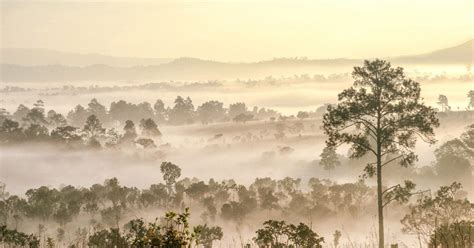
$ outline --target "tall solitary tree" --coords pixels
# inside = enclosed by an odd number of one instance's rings
[[[420,96],[420,88],[419,83],[407,78],[400,67],[394,68],[386,61],[377,59],[373,61],[365,61],[363,67],[355,67],[352,75],[355,80],[353,86],[341,92],[338,96],[339,103],[335,106],[329,105],[323,119],[323,128],[328,137],[326,145],[334,148],[342,144],[350,144],[350,158],[359,158],[368,154],[375,158],[375,162],[367,164],[364,170],[366,176],[377,176],[377,196],[379,231],[379,247],[384,248],[384,230],[383,207],[395,200],[404,202],[410,194],[415,185],[410,182],[405,182],[405,186],[398,185],[383,189],[383,168],[392,162],[397,162],[402,166],[410,166],[418,159],[413,150],[417,137],[431,144],[435,142],[433,129],[440,125],[434,109],[424,105]]]

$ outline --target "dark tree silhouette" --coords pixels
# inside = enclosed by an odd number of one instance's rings
[[[152,137],[161,136],[161,132],[159,130],[157,125],[154,121],[153,119],[149,118],[147,119],[142,119],[140,122],[140,126],[142,130],[142,135],[148,137]]]
[[[229,107],[228,114],[231,119],[232,119],[241,114],[246,114],[248,111],[245,103],[241,102],[236,102],[238,103],[230,104]]]
[[[253,115],[249,114],[248,114],[243,113],[238,115],[233,118],[233,121],[237,122],[246,123],[247,121],[251,121],[253,119]]]
[[[23,130],[20,126],[19,122],[14,121],[9,119],[5,119],[0,127],[0,142],[3,143],[10,143],[20,141],[24,139],[24,135]]]
[[[20,104],[17,109],[13,114],[13,119],[17,121],[22,121],[30,111],[30,109],[24,105],[22,104]]]
[[[87,119],[90,115],[82,105],[78,105],[66,115],[69,122],[70,123],[73,125],[78,126],[82,125]]]
[[[297,226],[292,224],[286,224],[285,221],[268,220],[264,222],[264,227],[256,231],[257,236],[253,239],[261,248],[270,247],[274,248],[293,247],[321,248],[324,242],[324,238],[318,236],[318,234],[311,230],[311,228],[304,224],[300,222]]]
[[[89,141],[90,146],[100,146],[100,144],[97,139],[104,135],[106,130],[102,127],[102,123],[100,121],[95,115],[92,115],[88,117],[84,126],[83,131]]]
[[[205,224],[206,225],[199,225],[193,228],[193,230],[196,235],[196,244],[199,245],[203,245],[204,248],[212,248],[212,244],[214,240],[221,240],[223,236],[222,228],[218,226],[216,226],[210,227]]]
[[[100,103],[99,103],[97,99],[93,98],[88,105],[87,111],[89,115],[95,115],[97,118],[103,122],[108,122],[108,115],[106,107]]]
[[[309,118],[309,116],[308,112],[303,111],[299,111],[297,114],[297,118],[302,119]]]
[[[320,156],[321,158],[320,165],[326,170],[333,170],[338,166],[341,164],[337,156],[337,154],[335,148],[336,147],[328,147],[330,146],[323,148],[323,151]]]
[[[38,100],[34,105],[34,106],[26,115],[23,119],[23,121],[29,124],[43,125],[47,124],[44,107],[44,104],[42,100]]]
[[[172,124],[178,125],[189,124],[193,122],[194,108],[194,106],[191,99],[188,97],[185,99],[180,96],[178,96],[175,100],[174,102],[175,104],[173,108],[169,111],[169,122]]]
[[[124,133],[122,137],[121,142],[126,143],[130,143],[134,141],[137,137],[138,136],[137,133],[134,122],[130,120],[127,120],[123,129],[124,131]]]
[[[468,99],[469,97],[468,109],[474,109],[474,90],[470,90],[467,95]]]
[[[181,169],[176,165],[170,162],[162,162],[162,163],[160,167],[161,173],[163,174],[163,178],[168,188],[168,193],[171,194],[172,192],[172,188],[173,184],[175,184],[177,179],[181,176]]]
[[[160,99],[158,99],[153,106],[155,117],[158,123],[162,123],[166,121],[167,117],[167,110],[166,110],[164,102]]]
[[[216,121],[220,121],[224,119],[225,117],[225,109],[223,108],[223,104],[222,102],[214,101],[208,101],[199,106],[196,111],[197,113],[197,118],[204,124],[212,123],[212,122]]]
[[[449,105],[447,96],[443,95],[439,95],[437,104],[441,107],[441,111],[446,112],[446,111],[450,111],[451,109],[451,107]]]

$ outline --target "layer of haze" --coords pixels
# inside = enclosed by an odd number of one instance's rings
[[[469,0],[437,1],[377,1],[373,0],[355,1],[259,1],[239,0],[201,1],[197,0],[157,1],[18,1],[3,0],[1,4],[1,47],[42,48],[74,52],[107,54],[119,56],[175,58],[185,56],[224,61],[253,61],[281,57],[305,56],[312,58],[331,58],[340,57],[361,58],[395,56],[426,52],[442,47],[447,47],[471,38],[474,28],[472,16],[473,2]]]

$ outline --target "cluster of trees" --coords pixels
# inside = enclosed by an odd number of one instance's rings
[[[26,247],[35,248],[39,247],[40,243],[40,242],[39,238],[35,235],[31,234],[27,234],[16,230],[8,229],[6,225],[0,225],[0,244],[4,244],[11,245],[14,247]]]
[[[182,170],[171,162],[163,162],[161,166],[164,183],[153,184],[149,188],[141,190],[133,187],[121,186],[116,178],[108,179],[102,184],[95,184],[88,188],[77,188],[73,186],[67,186],[57,189],[44,186],[26,191],[25,198],[14,196],[4,196],[0,203],[0,223],[10,226],[17,227],[26,219],[39,219],[43,221],[54,221],[62,228],[82,214],[88,216],[96,222],[100,216],[100,223],[117,228],[128,211],[139,209],[160,209],[179,208],[184,204],[196,206],[203,209],[202,218],[208,221],[214,221],[218,218],[240,225],[244,224],[245,217],[260,211],[275,211],[283,213],[288,216],[309,216],[313,218],[328,218],[337,214],[346,214],[354,217],[359,216],[374,200],[374,189],[366,185],[362,182],[339,184],[326,180],[310,179],[308,185],[310,190],[306,192],[300,189],[301,179],[285,178],[281,180],[274,180],[270,178],[263,178],[257,179],[248,187],[236,184],[233,180],[218,182],[212,179],[207,182],[186,178],[179,180]]]
[[[223,235],[221,228],[216,226],[198,225],[190,231],[187,219],[190,214],[186,211],[182,214],[168,213],[161,223],[154,222],[146,224],[143,219],[135,219],[125,223],[125,232],[121,232],[119,228],[128,212],[135,210],[182,208],[185,202],[203,210],[201,217],[206,223],[213,222],[218,218],[240,225],[244,224],[247,216],[258,211],[276,210],[293,215],[316,215],[320,217],[348,211],[355,216],[367,199],[373,198],[373,190],[362,183],[340,185],[329,181],[323,181],[313,178],[309,183],[312,190],[306,193],[299,189],[300,179],[286,178],[278,181],[267,178],[257,179],[248,188],[231,180],[219,183],[211,179],[208,183],[188,178],[178,180],[181,175],[181,168],[170,162],[163,162],[160,167],[164,183],[155,184],[144,190],[121,186],[116,178],[108,179],[102,184],[95,184],[89,188],[78,188],[67,186],[57,189],[44,186],[26,191],[24,198],[2,192],[0,204],[0,222],[4,227],[1,242],[23,246],[27,242],[64,243],[64,229],[81,215],[90,217],[94,232],[78,231],[76,245],[87,244],[92,247],[163,247],[170,243],[183,245],[174,247],[182,247],[193,242],[204,247],[212,247],[212,241],[221,239]],[[283,225],[284,233],[279,234],[282,230],[264,228],[258,231],[255,241],[261,247],[269,247],[270,243],[280,241],[268,240],[271,235],[288,235],[286,243],[299,247],[318,247],[324,241],[306,225],[301,223],[297,225]],[[56,239],[46,238],[41,236],[26,236],[16,231],[23,221],[34,219],[46,222],[54,221],[59,226]],[[40,225],[38,233],[44,233],[44,227]],[[275,222],[267,221],[264,226]]]
[[[165,109],[163,103],[159,100],[155,105],[155,109],[161,109],[161,121],[156,121],[158,112],[146,111],[140,111],[141,106],[146,106],[147,102],[136,105],[122,101],[113,102],[109,111],[94,99],[89,103],[89,107],[85,109],[79,106],[69,114],[67,118],[53,110],[46,112],[43,101],[38,100],[31,109],[21,105],[11,117],[5,110],[0,116],[0,144],[9,144],[27,142],[49,142],[71,148],[89,147],[93,148],[104,147],[115,148],[124,146],[129,148],[132,143],[144,148],[155,148],[157,139],[162,135],[157,123],[164,121],[168,123],[190,123],[194,121],[192,116],[198,116],[206,123],[232,115],[234,121],[243,122],[254,120],[254,116],[266,117],[271,116],[270,120],[275,121],[276,111],[256,108],[252,111],[248,111],[245,103],[239,103],[231,104],[228,110],[224,108],[222,103],[215,101],[210,101],[203,104],[195,111],[189,98],[181,102],[180,99],[174,109]],[[285,124],[286,117],[280,116],[279,120],[275,125],[275,138],[285,138],[285,132],[300,133],[304,130],[303,122],[297,122],[293,125]],[[303,119],[325,111],[319,110],[315,112],[299,112],[297,118]],[[260,134],[260,139],[271,134],[265,129]],[[149,118],[143,118],[138,121],[133,121],[141,116],[153,116]],[[111,116],[114,116],[114,124],[111,123]],[[116,129],[120,124],[124,127]],[[315,124],[310,127],[315,130]],[[163,119],[166,114],[167,120]],[[104,119],[109,121],[104,123]]]
[[[190,215],[188,207],[184,212],[179,214],[171,211],[166,213],[164,218],[151,223],[146,223],[143,219],[139,218],[131,220],[123,226],[123,231],[118,228],[99,229],[95,229],[91,232],[78,232],[78,239],[73,242],[61,243],[62,240],[45,237],[43,241],[38,234],[26,234],[15,229],[8,229],[6,225],[0,225],[0,244],[11,245],[15,247],[25,247],[36,248],[43,247],[54,248],[57,244],[66,245],[69,247],[93,247],[97,248],[118,247],[122,248],[135,247],[196,247],[201,246],[205,248],[211,248],[214,241],[222,239],[223,235],[222,229],[218,226],[197,225],[191,230],[188,221]]]
[[[213,225],[218,219],[233,223],[238,226],[245,225],[252,214],[259,214],[259,211],[279,211],[281,216],[287,219],[298,218],[321,220],[337,215],[359,217],[363,210],[372,209],[376,202],[376,188],[368,187],[363,182],[340,184],[314,178],[309,180],[310,191],[304,192],[299,188],[301,180],[289,178],[274,180],[267,178],[256,179],[249,187],[235,184],[232,180],[219,183],[211,179],[208,183],[194,179],[186,178],[178,181],[181,171],[179,167],[169,162],[164,162],[161,166],[164,183],[155,184],[146,189],[141,190],[120,185],[116,178],[106,180],[104,184],[96,184],[88,188],[76,188],[69,185],[59,189],[49,188],[45,186],[27,191],[24,198],[3,194],[0,203],[0,232],[0,243],[34,247],[38,243],[61,244],[68,242],[74,242],[75,247],[157,247],[167,247],[172,244],[179,245],[174,247],[187,247],[191,244],[212,247],[213,241],[222,239],[224,234],[221,227]],[[473,204],[468,201],[460,183],[454,183],[449,186],[444,186],[432,195],[426,192],[408,206],[405,217],[401,220],[404,232],[417,235],[421,243],[444,245],[441,247],[470,247],[474,233],[473,226]],[[322,247],[324,239],[303,223],[297,225],[289,224],[282,220],[268,220],[263,223],[263,227],[257,230],[253,240],[260,247]],[[201,218],[205,223],[191,228],[188,221],[189,213],[187,209],[181,214],[169,212],[162,218],[149,223],[139,217],[128,221],[126,216],[136,216],[134,210],[169,209],[184,209],[185,202],[198,212],[202,212]],[[45,228],[40,224],[37,235],[27,235],[17,231],[22,221],[34,219],[44,222],[55,221],[59,227],[55,238],[44,236]],[[67,241],[64,236],[65,228],[80,215],[91,218],[92,229],[78,229],[75,239]],[[333,241],[336,248],[340,241],[341,232],[335,231]]]
[[[474,153],[474,124],[470,124],[466,129],[459,137],[447,141],[438,147],[435,151],[435,158],[434,169],[438,175],[442,175],[444,179],[444,183],[455,181],[461,181],[465,185],[472,188],[473,177]]]
[[[225,108],[223,103],[218,101],[207,101],[196,108],[189,97],[185,98],[179,96],[175,99],[173,107],[165,105],[163,101],[159,99],[152,105],[148,102],[144,102],[137,104],[131,103],[121,100],[111,103],[108,109],[95,99],[91,100],[87,107],[78,105],[65,116],[52,110],[45,114],[44,103],[39,99],[31,109],[22,104],[18,106],[17,110],[11,115],[3,108],[0,112],[0,122],[7,118],[16,121],[28,124],[32,123],[53,126],[57,126],[69,124],[75,126],[83,125],[89,116],[94,115],[103,123],[107,126],[122,125],[128,120],[135,122],[145,119],[151,119],[159,124],[180,125],[189,124],[199,122],[204,124],[228,121],[244,122],[255,119],[262,119],[267,120],[271,118],[275,119],[279,117],[279,113],[271,109],[260,108],[256,107],[250,110],[245,103],[241,102],[230,104],[228,108]]]
[[[444,142],[437,147],[434,152],[435,158],[432,164],[423,166],[402,168],[398,167],[386,167],[387,172],[390,176],[391,181],[399,181],[409,177],[412,180],[417,181],[423,185],[444,185],[456,181],[461,182],[467,188],[473,187],[474,161],[474,123],[465,128],[459,137]],[[363,170],[367,163],[371,163],[373,159],[370,154],[365,155],[359,159],[349,160],[344,156],[336,153],[336,150],[332,147],[325,147],[320,156],[319,166],[325,170],[332,171],[342,171],[345,173],[350,170]]]
[[[196,226],[191,229],[188,220],[190,215],[188,207],[183,213],[167,212],[164,218],[147,224],[143,219],[133,219],[124,225],[124,233],[117,228],[113,228],[98,230],[91,234],[88,239],[88,246],[91,247],[178,247],[190,247],[195,246],[197,247],[201,245],[205,248],[211,248],[214,241],[222,239],[223,235],[221,227],[217,226],[210,227],[205,224]]]
[[[120,91],[142,90],[157,91],[173,91],[173,92],[189,90],[204,90],[224,88],[230,81],[226,81],[212,80],[214,81],[190,82],[169,82],[149,83],[134,85],[116,85],[112,86],[94,85],[86,86],[64,85],[60,87],[28,88],[16,86],[6,86],[0,89],[0,93],[32,92],[35,91],[42,95],[62,95],[66,94],[70,95],[102,93],[110,93]],[[284,76],[278,77],[270,76],[260,79],[237,79],[233,82],[248,87],[262,87],[269,86],[273,87],[280,86],[289,86],[299,84],[329,82],[345,82],[350,80],[350,73],[333,73],[328,75],[320,74],[303,74],[291,76]],[[427,83],[448,81],[472,82],[473,78],[473,73],[466,73],[468,74],[456,75],[451,76],[446,74],[440,75],[425,74],[421,76],[416,76],[415,80]]]
[[[442,95],[442,94],[438,96],[438,101],[437,103],[440,108],[440,111],[444,112],[448,112],[452,109],[450,105],[449,104],[448,98],[446,95]],[[474,108],[474,90],[470,90],[467,95],[467,96],[469,100],[466,110],[473,110]]]
[[[467,199],[462,197],[461,184],[455,182],[448,186],[443,186],[433,195],[424,195],[417,200],[416,203],[409,206],[409,212],[401,221],[403,225],[403,231],[406,233],[417,235],[419,242],[429,243],[433,247],[461,247],[465,248],[474,246],[474,204],[470,203]]]
[[[81,94],[108,93],[120,91],[143,90],[158,91],[156,90],[165,91],[174,91],[174,92],[182,90],[200,90],[213,89],[222,86],[222,82],[215,81],[199,82],[178,82],[175,81],[171,82],[149,83],[134,85],[126,85],[102,86],[96,85],[84,86],[64,85],[60,87],[29,88],[27,88],[16,86],[6,86],[0,89],[1,93],[30,92],[36,91],[36,92],[40,91],[39,95],[50,95],[69,94],[76,95]]]
[[[49,111],[47,115],[44,114],[44,109],[41,101],[38,101],[33,109],[29,110],[21,122],[15,121],[7,118],[3,120],[0,126],[0,144],[12,144],[26,142],[48,142],[62,145],[63,147],[76,148],[83,148],[87,147],[94,148],[105,146],[109,147],[126,146],[137,144],[145,148],[155,147],[154,140],[160,137],[161,133],[155,121],[151,118],[141,119],[139,123],[140,133],[138,131],[133,121],[129,120],[126,121],[121,133],[114,128],[105,128],[97,116],[93,114],[87,117],[82,128],[70,125],[67,122],[60,114],[57,114],[53,111]]]
[[[285,221],[268,220],[264,222],[264,227],[256,231],[257,235],[254,239],[257,244],[261,247],[282,248],[288,247],[290,248],[303,247],[307,247],[322,248],[322,243],[324,243],[324,238],[319,236],[318,234],[311,230],[312,229],[303,223],[299,223],[298,225],[290,224],[286,224]]]
[[[353,68],[354,85],[338,95],[338,104],[328,106],[323,119],[323,128],[328,137],[322,156],[321,166],[330,169],[338,165],[337,147],[344,144],[350,145],[349,157],[368,159],[363,171],[363,178],[376,177],[376,187],[368,187],[363,182],[340,184],[314,178],[309,180],[309,191],[305,192],[299,189],[300,180],[289,178],[276,181],[269,178],[256,179],[249,187],[238,185],[231,180],[219,183],[211,179],[209,183],[187,178],[178,181],[182,170],[171,162],[162,162],[161,167],[165,184],[155,184],[144,190],[120,186],[115,178],[87,189],[68,186],[58,190],[44,187],[27,191],[25,200],[16,196],[7,197],[0,202],[2,217],[5,225],[18,225],[18,221],[23,217],[55,220],[62,228],[79,214],[100,215],[103,223],[115,229],[92,235],[99,245],[112,239],[119,243],[106,243],[117,246],[128,244],[129,240],[140,242],[143,233],[150,233],[157,244],[165,244],[167,233],[171,231],[173,244],[188,244],[193,237],[187,229],[187,214],[181,215],[170,214],[167,220],[177,226],[183,226],[184,235],[168,225],[158,226],[152,223],[145,227],[144,221],[136,220],[130,224],[138,230],[128,234],[131,238],[124,238],[118,230],[119,225],[128,210],[154,208],[181,208],[185,201],[204,209],[202,217],[207,223],[219,218],[242,226],[245,219],[257,211],[278,211],[287,217],[300,216],[322,219],[338,213],[358,216],[362,210],[377,206],[379,247],[384,248],[384,210],[392,202],[407,203],[414,194],[423,196],[409,207],[409,212],[402,220],[404,231],[415,234],[433,247],[472,247],[473,204],[460,194],[461,184],[457,183],[441,187],[434,196],[426,196],[426,191],[415,192],[415,183],[407,180],[402,184],[387,186],[382,182],[389,165],[397,163],[405,168],[412,165],[418,160],[414,150],[417,138],[431,144],[435,144],[434,129],[440,125],[436,111],[421,101],[419,84],[405,76],[402,68],[392,68],[389,62],[381,60],[365,61],[364,66]],[[179,125],[193,122],[196,112],[203,123],[215,121],[226,115],[243,122],[252,118],[243,103],[232,104],[226,112],[219,102],[206,102],[195,111],[191,99],[178,97],[173,108],[165,108],[161,101],[154,109],[145,106],[156,119],[158,114],[170,124]],[[262,247],[320,247],[324,240],[304,224],[289,225],[282,221],[271,220],[264,223],[264,227],[258,230],[254,241]],[[458,166],[470,168],[474,152],[474,124],[461,137],[447,142],[436,151],[436,169],[440,173],[454,163]],[[104,106],[93,100],[87,109],[78,107],[68,115],[68,119],[79,119],[90,114],[82,131],[88,139],[89,146],[98,143],[98,134],[106,132],[98,119],[110,121],[115,108],[124,109],[127,103],[117,103],[107,111]],[[38,135],[45,119],[41,101],[32,110],[24,111],[23,120],[31,122],[27,129],[20,128],[18,122],[3,120],[2,136],[8,137],[19,129],[25,135]],[[144,131],[143,127],[155,126],[152,117],[141,121],[143,135],[158,135],[159,131]],[[201,231],[213,237],[221,237],[218,228],[199,227]],[[124,131],[132,130],[133,121],[128,120]],[[49,122],[65,119],[52,114]],[[308,118],[307,114],[300,112],[298,118]],[[442,98],[444,107],[449,106],[446,99]],[[259,113],[258,107],[252,112]]]
[[[117,247],[123,248],[134,247],[156,247],[160,248],[177,247],[195,247],[212,248],[214,241],[222,239],[223,235],[222,228],[218,226],[198,225],[190,229],[189,220],[190,215],[189,208],[185,208],[184,213],[167,212],[163,218],[154,220],[155,222],[146,223],[143,219],[139,218],[131,220],[124,225],[122,231],[118,228],[112,228],[96,230],[81,237],[77,241],[67,244],[70,247],[94,247],[98,248]],[[293,248],[321,248],[324,242],[324,238],[315,233],[312,229],[303,223],[297,225],[287,224],[283,221],[268,220],[263,223],[264,227],[256,231],[256,236],[254,240],[258,247],[265,248],[271,247],[278,248],[288,247]],[[11,245],[15,247],[27,247],[32,248],[47,247],[49,248],[56,247],[55,239],[48,237],[43,241],[39,238],[37,234],[27,234],[15,230],[9,229],[4,225],[0,225],[0,244]],[[245,244],[245,247],[250,247],[252,244]]]

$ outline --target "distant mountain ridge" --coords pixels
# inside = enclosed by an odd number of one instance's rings
[[[172,59],[166,58],[146,58],[124,57],[111,56],[92,53],[85,54],[68,52],[64,52],[46,49],[35,49],[13,48],[2,48],[0,51],[0,61],[4,64],[12,64],[26,66],[62,65],[67,66],[87,66],[97,64],[102,64],[110,66],[123,67],[129,67],[143,65],[158,65],[172,61]]]
[[[415,63],[436,63],[459,64],[472,64],[474,60],[474,38],[468,41],[459,45],[419,55],[403,56],[396,58],[396,60],[401,61]]]
[[[200,80],[221,79],[254,78],[264,77],[276,73],[303,74],[312,72],[317,73],[321,68],[340,67],[347,69],[361,63],[362,59],[310,59],[282,58],[264,61],[248,63],[229,63],[191,58],[166,59],[140,58],[124,58],[92,54],[80,55],[71,53],[51,52],[41,55],[34,50],[23,49],[15,50],[2,49],[0,76],[1,82],[72,81],[129,81],[138,80],[142,81],[153,80]],[[396,64],[446,64],[469,65],[473,63],[474,39],[460,45],[419,55],[385,58]],[[15,53],[19,55],[15,58]]]

